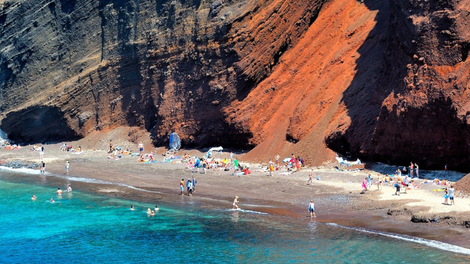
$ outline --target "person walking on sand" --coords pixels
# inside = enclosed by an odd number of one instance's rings
[[[454,200],[454,196],[455,190],[452,184],[449,189],[448,187],[448,189],[450,202],[450,205],[455,205]]]
[[[394,186],[396,189],[395,195],[401,196],[400,195],[401,182],[397,180],[394,185]]]
[[[184,195],[184,188],[185,182],[184,184],[184,179],[181,179],[180,183],[180,187],[181,195]]]
[[[367,179],[367,189],[371,189],[371,176],[372,175],[368,174]]]
[[[309,205],[308,210],[310,214],[310,218],[316,217],[314,205],[313,199],[312,201],[311,199]]]
[[[109,153],[112,153],[114,149],[112,140],[110,140],[109,147]]]
[[[419,178],[419,167],[417,163],[413,164],[415,165],[416,174],[416,178]]]
[[[69,161],[66,161],[65,167],[66,171],[66,174],[70,173],[69,172],[69,165],[70,167]]]
[[[299,156],[296,158],[294,157],[295,164],[296,168],[296,172],[300,171],[301,166],[300,162],[300,158]]]
[[[414,169],[414,165],[413,162],[411,162],[409,168],[410,173],[410,177],[413,178]]]
[[[239,209],[238,205],[239,201],[238,198],[240,197],[236,196],[235,195],[235,199],[234,199],[232,208],[233,210],[237,210]]]
[[[307,185],[309,185],[309,183],[313,183],[313,168],[309,173],[309,178],[306,184]]]
[[[376,181],[377,186],[377,190],[383,189],[382,188],[383,179],[380,175],[380,173],[377,178],[377,183]]]
[[[365,177],[362,183],[362,187],[363,191],[367,191],[367,177]]]
[[[44,157],[44,151],[46,149],[42,146],[41,145],[40,151],[39,155],[40,153],[40,160],[42,161]]]
[[[268,163],[269,171],[269,176],[273,176],[274,167],[274,163],[271,158]]]
[[[41,173],[44,174],[45,174],[46,165],[45,162],[42,162],[42,169]]]

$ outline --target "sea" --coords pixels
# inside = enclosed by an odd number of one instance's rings
[[[156,193],[152,203],[130,197],[121,197],[94,191],[83,186],[98,185],[110,188],[127,188],[137,191],[134,187],[82,178],[47,174],[43,175],[27,169],[0,169],[0,263],[470,263],[470,249],[415,237],[327,223],[321,223],[307,217],[303,219],[269,214],[252,210],[234,210],[189,197],[176,195],[169,197]],[[56,191],[58,187],[65,189],[70,183],[74,191],[57,196]],[[147,215],[147,208],[153,209],[157,203],[160,210],[154,215]],[[30,198],[34,195],[38,198],[34,201]],[[129,210],[132,205],[136,210]]]

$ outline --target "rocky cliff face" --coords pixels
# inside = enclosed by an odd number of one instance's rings
[[[3,2],[0,7],[0,22],[3,28],[0,46],[1,109],[4,114],[2,126],[12,139],[27,142],[51,139],[50,130],[59,131],[52,137],[59,139],[59,135],[68,136],[85,136],[91,131],[108,129],[121,125],[138,126],[153,132],[156,144],[165,142],[172,131],[178,132],[186,145],[220,144],[243,147],[248,147],[251,133],[235,128],[224,120],[222,109],[235,100],[244,98],[256,84],[267,76],[285,51],[296,43],[318,14],[322,1],[239,1],[110,1],[27,0]],[[62,118],[39,121],[30,129],[24,129],[36,107],[59,114]]]
[[[468,160],[469,152],[469,128],[467,118],[468,113],[469,65],[468,59],[470,32],[467,26],[469,15],[468,1],[419,1],[390,1],[389,25],[387,30],[385,55],[377,81],[367,90],[374,91],[368,98],[377,98],[373,113],[369,115],[360,114],[356,117],[352,117],[351,124],[342,134],[335,131],[326,139],[332,148],[359,154],[366,158],[405,164],[416,161],[429,168],[443,168],[446,163],[453,168],[469,168]]]
[[[438,167],[445,163],[451,168],[469,168],[468,106],[469,66],[469,1],[367,0],[300,1],[290,0],[218,0],[166,1],[144,0],[137,1],[101,0],[12,0],[0,2],[0,22],[2,29],[0,43],[0,107],[2,114],[1,129],[8,133],[11,139],[27,143],[83,137],[96,130],[107,130],[119,126],[136,126],[151,132],[156,146],[166,143],[171,132],[178,132],[185,146],[223,145],[227,147],[255,148],[247,155],[254,159],[264,160],[277,154],[299,153],[311,164],[320,163],[332,155],[332,150],[342,154],[391,163],[416,162],[423,168]]]

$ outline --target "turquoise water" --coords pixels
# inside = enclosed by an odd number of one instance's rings
[[[76,187],[71,195],[65,193],[61,198],[54,195],[59,183],[64,190],[67,182],[54,180],[49,176],[15,174],[0,170],[0,263],[293,263],[297,262],[316,263],[469,263],[468,250],[435,242],[387,234],[380,234],[365,230],[358,230],[320,223],[306,219],[300,219],[249,212],[237,212],[202,204],[187,197],[178,198],[174,203],[164,202],[159,203],[160,211],[154,216],[147,216],[146,209],[156,205],[82,192]],[[39,198],[35,201],[30,200],[32,193]],[[128,210],[132,204],[136,207],[135,211]],[[50,198],[54,198],[57,202],[51,203]]]

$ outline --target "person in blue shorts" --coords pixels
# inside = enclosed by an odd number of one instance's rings
[[[312,199],[309,204],[308,211],[309,209],[310,215],[311,218],[316,217],[314,205],[314,203]]]
[[[450,205],[455,205],[454,200],[454,196],[455,190],[452,184],[449,189],[448,187],[448,192],[450,201]]]

